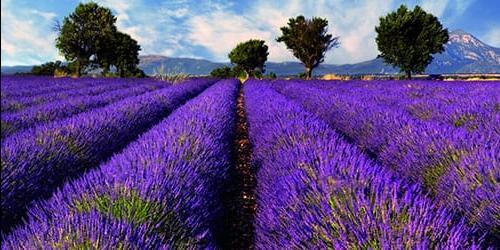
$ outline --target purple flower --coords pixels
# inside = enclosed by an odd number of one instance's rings
[[[260,249],[291,248],[305,249],[314,248],[337,248],[341,249],[360,248],[441,248],[476,247],[479,242],[474,239],[474,230],[465,224],[464,220],[457,220],[453,213],[436,205],[433,200],[426,197],[418,186],[413,185],[393,172],[378,165],[338,134],[326,123],[271,89],[268,83],[255,81],[245,82],[250,137],[254,150],[253,164],[257,170],[257,182],[256,247]]]
[[[236,98],[239,83],[235,79],[218,82],[174,112],[100,167],[87,172],[79,179],[69,182],[49,200],[38,202],[30,209],[27,225],[17,229],[6,238],[13,246],[21,240],[31,242],[46,237],[47,232],[84,232],[92,242],[106,233],[107,228],[111,228],[115,223],[130,226],[134,239],[148,239],[147,244],[166,246],[170,248],[216,248],[222,235],[218,235],[220,223],[224,217],[224,201],[222,197],[230,185],[230,173],[232,165],[231,150],[234,135]],[[73,215],[78,217],[89,214],[103,218],[103,225],[91,233],[85,225],[70,222],[61,223]],[[113,247],[115,239],[106,237],[103,242]],[[70,239],[69,244],[80,244],[82,238]],[[119,232],[119,239],[132,236]],[[45,242],[37,242],[37,246],[46,247]],[[32,230],[42,226],[43,230]]]
[[[212,84],[215,80],[199,79],[193,79],[185,83],[162,89],[126,99],[101,108],[91,110],[69,118],[45,124],[24,131],[9,137],[2,141],[1,155],[2,163],[1,173],[2,177],[1,183],[2,231],[8,231],[12,225],[20,221],[29,203],[37,199],[47,198],[63,183],[74,178],[105,160],[123,148],[140,134],[168,115],[186,101],[195,96]]]
[[[498,83],[441,82],[427,81],[378,81],[324,82],[276,81],[272,85],[277,90],[309,110],[379,161],[381,165],[398,173],[401,177],[421,186],[436,199],[436,203],[459,213],[472,225],[497,238],[500,225],[500,195],[498,184],[500,180],[499,156],[500,134],[500,115],[498,108],[500,89]]]

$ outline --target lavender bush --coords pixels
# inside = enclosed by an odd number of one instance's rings
[[[46,103],[69,99],[69,98],[85,96],[95,96],[109,91],[127,88],[146,84],[159,87],[167,86],[171,84],[163,81],[156,81],[149,79],[98,79],[94,80],[101,83],[95,86],[85,86],[85,81],[79,80],[73,80],[76,82],[82,83],[85,87],[56,92],[52,92],[44,93],[33,96],[9,98],[2,98],[1,103],[1,110],[2,114],[5,112],[16,112],[36,105],[40,105]],[[23,78],[19,79],[21,83]],[[20,89],[20,86],[16,88]]]
[[[176,86],[151,92],[135,97],[127,98],[121,101],[99,109],[95,109],[70,118],[35,127],[9,137],[2,141],[1,156],[2,164],[1,173],[2,177],[1,184],[2,231],[8,231],[23,215],[28,204],[34,200],[46,197],[67,180],[78,175],[109,157],[115,152],[119,151],[140,134],[169,114],[175,109],[213,83],[212,79],[195,79]]]
[[[163,246],[159,242],[158,237],[152,234],[145,235],[146,230],[144,226],[135,226],[131,224],[107,218],[103,215],[95,211],[87,213],[79,213],[67,214],[64,219],[49,222],[45,221],[38,221],[29,225],[25,229],[16,231],[2,242],[2,249],[31,249],[35,248],[46,249],[161,249]]]
[[[261,249],[275,249],[279,248],[308,249],[397,248],[445,248],[476,247],[473,237],[474,231],[461,220],[455,220],[453,213],[435,205],[431,199],[426,198],[418,187],[412,185],[373,162],[339,136],[325,123],[259,82],[246,82],[245,87],[249,123],[250,138],[254,148],[254,165],[258,168],[257,183],[256,248]]]
[[[125,243],[138,243],[173,248],[217,248],[217,233],[220,229],[224,214],[222,195],[226,190],[230,180],[231,157],[230,153],[235,124],[235,110],[238,82],[234,80],[226,80],[217,83],[198,96],[181,107],[130,145],[121,153],[116,155],[108,162],[96,169],[89,172],[79,179],[67,184],[48,201],[41,202],[31,209],[28,225],[15,230],[6,240],[9,246],[16,246],[25,242],[31,247],[45,248],[54,241],[61,245],[61,233],[82,232],[91,247],[96,245],[96,238],[105,237],[98,243],[107,246],[115,246],[117,241],[125,238]],[[81,237],[71,238],[62,244],[73,246],[82,242]],[[105,235],[107,229],[118,225],[121,230],[111,229],[113,234],[119,234],[117,239]],[[99,227],[88,227],[96,217],[102,217]],[[63,222],[69,217],[84,218],[77,221]],[[152,238],[156,239],[156,243],[146,240]],[[128,225],[134,226],[129,230]]]
[[[421,185],[435,198],[437,203],[459,212],[471,223],[494,237],[500,233],[500,192],[498,186],[500,182],[500,165],[498,155],[500,155],[500,114],[496,110],[485,111],[491,119],[471,131],[465,127],[418,119],[397,105],[377,105],[363,94],[363,88],[373,89],[373,86],[365,86],[363,82],[354,83],[330,85],[331,90],[298,82],[274,82],[274,87],[284,94],[300,103],[351,139],[360,147],[368,151],[385,166],[399,173],[403,177]],[[385,93],[375,91],[378,98],[386,97]],[[490,85],[490,93],[499,90],[494,85]],[[485,98],[485,107],[492,104],[487,104],[491,99]],[[316,85],[325,85],[324,82]],[[388,90],[392,85],[386,86]],[[409,83],[399,82],[404,85]]]
[[[1,76],[1,99],[7,99],[25,97],[49,93],[53,93],[75,89],[80,89],[86,87],[102,85],[105,80],[97,78],[81,78],[75,79],[66,77],[62,78],[31,76]]]
[[[147,249],[209,249],[232,248],[240,238],[252,239],[253,249],[462,249],[495,248],[500,236],[500,86],[498,82],[484,83],[421,81],[354,81],[248,80],[243,86],[244,102],[236,102],[240,89],[236,80],[192,79],[174,85],[149,79],[83,79],[2,76],[1,223],[2,249],[60,248]],[[243,173],[256,180],[256,190],[238,174],[238,160],[253,168]],[[240,213],[245,205],[240,201],[257,201],[255,217],[252,217],[254,206]],[[241,138],[249,138],[251,144],[241,148]],[[236,111],[249,120],[236,122]],[[242,223],[253,223],[253,227],[234,228]],[[238,192],[242,186],[251,188],[250,192]]]
[[[1,119],[2,128],[1,133],[2,138],[11,135],[20,130],[36,126],[42,124],[62,119],[80,113],[107,105],[125,98],[142,94],[151,91],[163,86],[159,86],[147,84],[143,84],[132,87],[106,92],[102,94],[94,96],[82,96],[58,101],[32,107],[19,112],[14,113],[2,114]]]

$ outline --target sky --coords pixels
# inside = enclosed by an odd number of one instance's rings
[[[227,55],[236,44],[253,38],[264,40],[269,47],[269,61],[297,61],[284,45],[275,41],[280,34],[280,27],[285,26],[289,18],[302,14],[307,17],[317,16],[325,18],[329,21],[329,33],[340,37],[340,46],[328,52],[325,59],[325,63],[338,64],[355,63],[372,59],[378,55],[375,39],[374,27],[378,25],[379,18],[405,4],[413,9],[416,4],[438,17],[442,24],[450,30],[463,29],[490,45],[500,48],[500,18],[497,12],[500,10],[500,0],[417,0],[407,1],[385,0],[253,0],[234,1],[224,0],[122,0],[96,0],[100,5],[111,8],[117,19],[117,26],[120,31],[130,34],[142,46],[141,55],[153,54],[174,57],[201,58],[219,62],[228,62]],[[57,33],[53,32],[54,21],[60,21],[72,12],[78,3],[89,1],[66,0],[1,0],[1,65],[31,65],[63,59],[54,46]]]

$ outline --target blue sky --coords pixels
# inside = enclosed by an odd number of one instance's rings
[[[437,16],[448,30],[462,29],[472,34],[490,45],[500,47],[500,18],[496,12],[500,11],[500,0],[419,0],[407,1],[385,0],[291,0],[287,1],[253,0],[244,1],[212,0],[207,1],[193,0],[170,0],[166,1],[154,0],[97,0],[101,5],[111,8],[118,18],[117,25],[119,29],[129,34],[141,43],[142,49],[141,54],[158,54],[167,56],[203,58],[215,61],[228,61],[227,54],[237,43],[252,38],[264,39],[270,48],[269,61],[296,61],[283,44],[275,42],[280,27],[285,25],[289,17],[301,14],[309,17],[320,16],[328,19],[330,32],[340,37],[341,45],[328,53],[325,62],[335,64],[354,63],[374,58],[378,53],[376,48],[374,27],[378,24],[378,18],[397,8],[402,3],[412,7],[417,4]],[[1,65],[31,65],[62,58],[54,47],[55,34],[52,27],[55,20],[60,20],[72,12],[79,1],[73,0],[1,0]]]

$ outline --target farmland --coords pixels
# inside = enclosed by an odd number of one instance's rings
[[[261,80],[250,78],[242,84],[236,79],[190,78],[178,84],[146,78],[64,78],[21,76],[1,76],[1,210],[1,235],[4,249],[54,248],[145,249],[172,248],[340,249],[487,248],[500,241],[500,82],[354,80],[350,81],[302,80]]]

